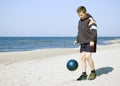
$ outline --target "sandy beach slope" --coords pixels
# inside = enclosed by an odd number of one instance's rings
[[[120,44],[111,44],[113,45],[98,46],[98,49],[96,54],[93,54],[93,58],[95,62],[95,66],[97,73],[97,77],[96,79],[91,81],[87,80],[83,81],[76,81],[76,79],[80,76],[81,72],[81,68],[79,63],[79,67],[76,71],[72,72],[66,69],[66,62],[70,59],[75,59],[79,62],[80,57],[79,48],[59,49],[46,49],[30,51],[14,52],[1,52],[0,55],[0,86],[119,86],[120,82]],[[88,65],[87,72],[88,75],[90,73],[90,69]]]

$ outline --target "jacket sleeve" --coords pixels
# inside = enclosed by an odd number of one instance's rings
[[[96,24],[92,24],[90,27],[90,29],[92,33],[92,41],[97,42],[97,25]]]
[[[77,35],[76,40],[78,44],[79,42],[79,35],[78,37],[79,33],[79,29],[78,28]],[[78,22],[78,26],[79,28],[79,20]]]
[[[79,43],[79,39],[78,34],[76,38],[77,43]]]

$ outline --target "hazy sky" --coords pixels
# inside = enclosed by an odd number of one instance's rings
[[[0,0],[0,36],[76,36],[77,34],[77,27],[79,18],[77,15],[76,11],[77,7],[82,5],[86,6],[88,13],[89,13],[94,17],[97,22],[98,26],[98,36],[120,36],[120,0]]]

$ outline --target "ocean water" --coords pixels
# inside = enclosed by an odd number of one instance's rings
[[[0,52],[6,52],[21,51],[25,51],[34,50],[41,49],[56,48],[74,48],[79,47],[79,44],[78,44],[74,46],[73,43],[73,41],[77,38],[75,37],[0,37]],[[110,43],[106,42],[110,40],[120,39],[120,37],[98,37],[98,43],[96,44],[101,45],[106,45]]]

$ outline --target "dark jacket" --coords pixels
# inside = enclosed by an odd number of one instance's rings
[[[90,43],[90,41],[94,41],[96,44],[97,40],[97,30],[91,27],[93,26],[97,27],[97,25],[96,24],[92,24],[91,26],[88,25],[90,21],[90,18],[92,18],[92,16],[88,14],[87,13],[87,18],[86,18],[83,20],[79,19],[81,20],[79,20],[78,29],[77,42],[81,44]]]

